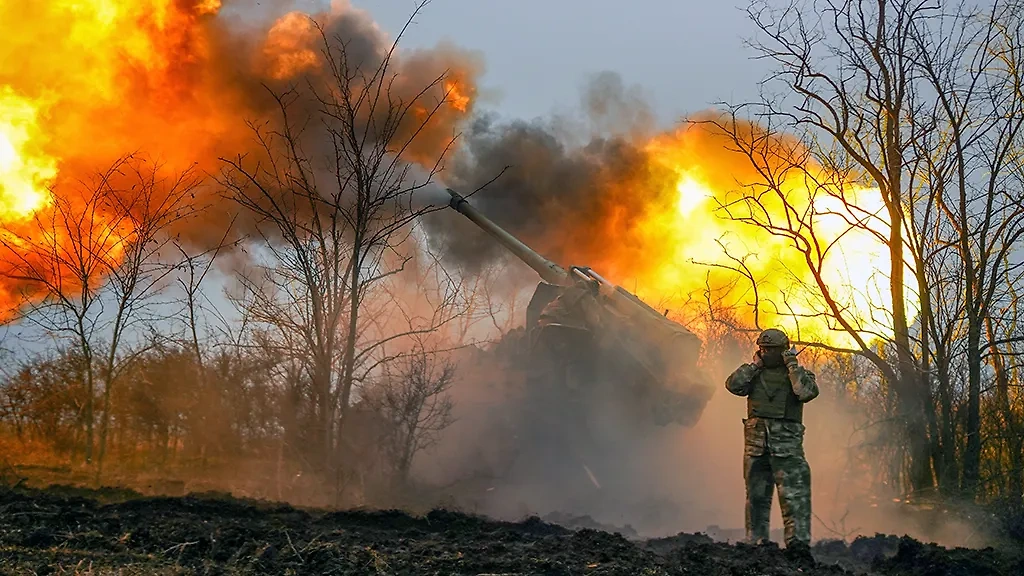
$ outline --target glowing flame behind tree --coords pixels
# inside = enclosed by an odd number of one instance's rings
[[[163,287],[164,281],[177,267],[162,258],[173,239],[169,232],[200,208],[189,200],[198,181],[192,170],[167,179],[160,167],[138,158],[126,157],[80,184],[64,183],[50,192],[48,209],[38,211],[29,219],[0,225],[0,273],[15,291],[6,294],[22,318],[51,337],[69,340],[80,354],[79,376],[87,391],[83,417],[86,426],[85,459],[91,463],[95,446],[94,429],[96,379],[103,387],[97,477],[101,474],[110,420],[111,393],[118,378],[135,351],[126,352],[133,326],[150,318],[142,312]]]
[[[649,291],[670,306],[664,295],[703,292],[704,308],[732,309],[748,320],[746,326],[737,325],[733,328],[752,332],[771,326],[785,327],[795,342],[848,351],[859,349],[857,344],[892,338],[891,299],[886,287],[889,256],[884,237],[888,224],[878,189],[858,184],[850,175],[822,168],[803,147],[782,134],[757,133],[762,128],[748,123],[737,126],[727,122],[712,130],[712,121],[696,119],[688,128],[657,138],[646,146],[655,162],[678,174],[676,210],[653,212],[638,226],[651,245],[658,241],[674,252],[668,258],[660,258],[637,289]],[[754,175],[742,167],[745,156],[721,127],[737,134],[749,134],[765,147]],[[733,152],[723,164],[700,157],[709,144]],[[907,289],[902,300],[913,310],[914,294]],[[691,313],[702,305],[690,303]],[[707,268],[696,271],[694,264]]]
[[[810,3],[814,23],[802,10],[781,11],[759,0],[752,2],[748,13],[761,34],[757,51],[777,65],[773,79],[792,100],[766,98],[753,104],[732,106],[718,125],[759,172],[762,191],[748,187],[734,216],[797,242],[797,247],[811,254],[805,269],[817,268],[815,242],[808,227],[822,212],[796,209],[782,225],[751,214],[767,199],[784,196],[791,174],[825,193],[829,202],[819,208],[843,214],[853,230],[864,232],[886,248],[885,286],[892,308],[884,320],[892,330],[878,335],[882,346],[859,335],[849,309],[829,303],[831,317],[857,342],[852,350],[873,364],[884,387],[890,387],[898,401],[890,416],[900,424],[892,443],[907,447],[901,474],[891,480],[913,492],[931,490],[936,481],[943,492],[977,495],[980,489],[982,374],[986,362],[998,373],[1003,365],[984,356],[1000,357],[999,340],[1014,341],[1013,336],[984,341],[987,323],[1003,321],[999,307],[1011,308],[1024,278],[1016,255],[1024,232],[1020,151],[1024,146],[1024,97],[1021,93],[1024,31],[1018,2],[965,3],[950,7],[903,2]],[[951,400],[958,385],[966,389],[965,443],[958,446],[955,431],[961,418]],[[838,194],[837,178],[877,189],[878,195],[864,199],[864,190]],[[784,132],[800,140],[795,146],[779,149],[770,145],[770,137]],[[1020,458],[1015,456],[1013,488],[1017,502],[1021,497]],[[739,117],[755,119],[764,127],[758,132],[740,128]],[[962,477],[958,471],[958,454],[962,456]],[[822,291],[832,286],[823,276]],[[1000,417],[1015,420],[1011,410]]]

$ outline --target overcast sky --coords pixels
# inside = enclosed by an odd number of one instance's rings
[[[660,120],[669,123],[721,100],[737,101],[756,97],[756,84],[766,72],[765,64],[750,60],[751,52],[742,42],[754,33],[744,11],[748,0],[633,0],[625,3],[608,0],[433,0],[417,19],[402,45],[406,47],[426,47],[445,41],[482,53],[487,67],[482,88],[495,92],[499,100],[485,106],[499,110],[502,116],[528,119],[575,108],[585,81],[594,73],[609,70],[619,73],[627,84],[640,85],[648,95]],[[353,5],[368,11],[392,38],[405,22],[418,0],[352,0]]]

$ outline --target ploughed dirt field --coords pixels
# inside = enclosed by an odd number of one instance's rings
[[[907,575],[1024,575],[1024,558],[1013,551],[945,549],[895,537],[860,538],[850,543],[820,543],[814,547],[815,564],[791,562],[779,548],[716,543],[702,535],[683,535],[657,540],[629,540],[620,535],[589,529],[572,530],[533,518],[516,523],[499,522],[444,510],[416,517],[400,512],[330,512],[301,510],[287,506],[243,501],[220,495],[151,498],[125,492],[52,487],[45,490],[21,489],[0,491],[0,574],[298,574],[426,574],[721,575],[862,574]]]

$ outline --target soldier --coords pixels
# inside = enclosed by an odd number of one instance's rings
[[[769,541],[769,525],[774,487],[778,490],[787,550],[802,558],[808,558],[811,526],[811,474],[803,449],[804,426],[802,422],[803,405],[817,397],[819,393],[814,373],[800,366],[786,334],[779,329],[767,329],[760,334],[756,342],[758,348],[751,363],[743,364],[726,379],[726,388],[731,394],[747,397],[747,418],[743,420],[745,433],[744,474],[747,495],[745,521],[747,540],[753,543]]]

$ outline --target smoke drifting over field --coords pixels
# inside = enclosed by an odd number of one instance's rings
[[[490,357],[467,357],[460,362],[460,379],[453,391],[456,419],[435,448],[421,455],[413,469],[419,479],[433,486],[445,487],[437,501],[468,511],[513,520],[532,514],[586,526],[586,516],[598,524],[646,536],[662,536],[706,530],[713,538],[742,539],[745,498],[742,467],[745,400],[731,395],[720,385],[694,427],[662,426],[629,415],[622,407],[629,402],[615,390],[624,383],[605,379],[590,381],[568,392],[552,381],[550,388],[527,389],[517,377],[515,369]],[[840,393],[826,366],[807,356],[808,367],[818,372],[823,394],[805,409],[805,448],[812,471],[813,539],[846,538],[877,533],[907,535],[949,546],[984,543],[988,537],[984,530],[940,510],[917,512],[878,486],[871,473],[877,465],[869,451],[875,432],[863,428],[864,415]],[[715,339],[704,369],[716,385],[751,355],[751,343],[726,335]],[[773,537],[781,538],[782,522],[777,496],[772,511]]]

